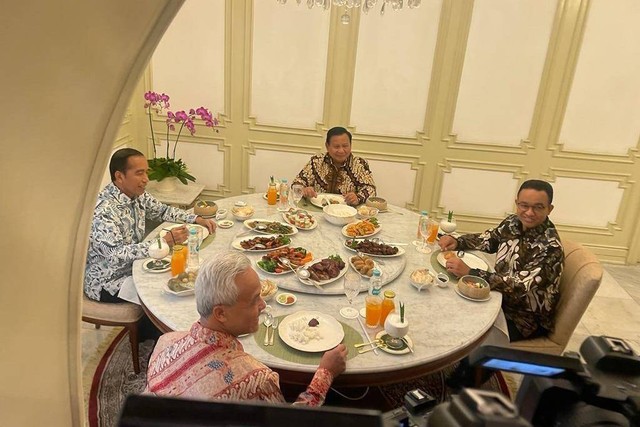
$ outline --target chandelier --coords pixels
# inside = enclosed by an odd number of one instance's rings
[[[341,22],[344,24],[350,24],[350,17],[348,11],[351,9],[361,9],[364,14],[368,14],[372,10],[373,10],[378,2],[378,0],[306,0],[306,3],[309,9],[316,7],[322,8],[324,10],[329,10],[332,4],[335,7],[340,7],[344,6],[346,8],[345,12],[341,17]],[[422,0],[406,0],[406,2],[402,0],[381,0],[380,14],[384,15],[386,9],[390,8],[395,11],[402,9],[405,5],[409,8],[416,8],[420,6]],[[276,0],[280,4],[286,4],[288,0]],[[295,0],[299,6],[302,2],[302,0]]]

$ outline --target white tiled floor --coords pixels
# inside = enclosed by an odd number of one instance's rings
[[[640,266],[628,266],[604,265],[605,269],[601,286],[576,329],[568,345],[567,350],[578,351],[581,344],[585,338],[591,335],[607,335],[627,340],[636,352],[640,352]],[[93,356],[96,349],[100,343],[108,334],[109,328],[94,329],[92,325],[83,324],[82,334],[83,350],[83,364]]]

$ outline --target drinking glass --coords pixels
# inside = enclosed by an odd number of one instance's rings
[[[303,196],[304,186],[300,184],[294,184],[292,187],[292,194],[291,196],[293,200],[294,204],[294,208],[297,208],[299,203],[301,200]]]
[[[439,223],[432,219],[429,223],[429,230],[427,238],[427,243],[431,246],[433,246],[437,238],[438,231],[439,229]]]
[[[429,218],[425,217],[421,217],[419,224],[419,232],[422,237],[422,246],[416,247],[416,251],[427,254],[432,252],[432,249],[426,245],[426,240],[430,230],[430,222]]]
[[[352,271],[349,271],[344,278],[343,284],[344,292],[350,305],[341,309],[340,308],[340,313],[343,317],[351,319],[355,318],[359,315],[357,310],[351,306],[354,298],[358,295],[359,291],[360,291],[361,279],[360,275]]]

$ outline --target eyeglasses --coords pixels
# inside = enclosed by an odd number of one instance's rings
[[[523,212],[525,212],[529,210],[529,209],[533,209],[534,213],[538,214],[544,212],[547,208],[545,205],[541,204],[530,205],[526,203],[521,202],[517,202],[516,204],[518,209]]]

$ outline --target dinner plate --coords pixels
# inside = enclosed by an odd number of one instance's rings
[[[345,275],[348,269],[347,263],[340,271],[337,277],[326,280],[318,281],[313,281],[317,284],[321,286],[326,285],[332,283],[336,281]],[[324,258],[313,260],[302,266],[299,268],[308,268],[315,264],[320,262],[327,257]],[[303,279],[298,276],[299,281],[302,283],[309,286],[314,286],[311,282],[305,279]]]
[[[257,233],[266,234],[281,234],[290,236],[291,235],[298,233],[298,229],[295,226],[285,222],[271,220],[265,219],[255,219],[251,218],[243,222],[244,226],[252,230]],[[258,223],[256,222],[261,222],[266,224],[271,223],[276,223],[281,225],[292,229],[292,231],[288,233],[277,233],[270,231],[265,231],[257,230],[249,224]]]
[[[243,251],[259,253],[260,252],[269,252],[279,248],[285,247],[290,245],[292,243],[285,244],[280,246],[272,247],[264,249],[244,249],[240,243],[244,241],[251,240],[255,238],[261,238],[278,237],[278,235],[267,235],[261,234],[263,235],[251,235],[242,237],[235,240],[231,244],[231,246],[236,249]]]
[[[256,267],[262,272],[269,275],[279,276],[291,273],[297,268],[300,267],[295,264],[291,264],[291,266],[294,270],[290,268],[285,268],[283,272],[279,273],[274,272],[270,272],[261,267],[261,266],[257,263],[263,259],[261,257],[256,263]],[[308,255],[310,252],[304,248],[300,248],[306,250]],[[291,258],[287,257],[285,258],[289,259]]]
[[[169,225],[168,229],[171,229],[185,225],[187,226],[187,228],[191,227],[195,227],[198,229],[202,229],[202,240],[204,240],[209,234],[209,233],[208,229],[198,224],[175,224],[170,226]],[[165,229],[163,229],[160,233],[160,237],[164,238],[164,236],[169,232]],[[188,242],[188,240],[186,240],[182,243],[186,245]]]
[[[359,221],[345,225],[342,229],[342,234],[346,237],[351,238],[355,238],[360,239],[369,237],[374,235],[380,232],[382,227],[379,224],[374,230],[372,233],[362,235],[352,236],[347,233],[347,228],[351,226],[352,227],[357,224],[361,222],[364,222],[364,220],[360,221]]]
[[[476,255],[465,251],[463,258],[461,258],[463,262],[471,268],[474,268],[486,271],[488,271],[488,266],[485,261]],[[447,261],[444,257],[444,252],[440,252],[437,256],[437,260],[442,266],[446,268],[446,261]]]
[[[155,273],[163,273],[171,270],[170,258],[162,258],[162,263],[160,267],[155,267],[155,259],[149,259],[143,263],[143,270],[148,272]]]
[[[352,248],[347,245],[347,240],[345,240],[344,245],[347,249],[355,253],[360,252],[369,256],[372,257],[389,258],[401,256],[405,254],[405,252],[404,248],[390,245],[390,246],[395,247],[398,249],[398,253],[391,255],[385,255],[373,254],[366,252],[357,250]]]
[[[407,336],[403,337],[406,341],[403,346],[404,347],[397,350],[390,348],[386,346],[382,347],[379,347],[379,349],[385,352],[396,355],[400,355],[410,353],[411,351],[409,347],[413,348],[414,344],[409,335],[405,335]],[[382,330],[376,335],[375,339],[382,339],[383,336],[388,335],[386,331]]]
[[[311,198],[309,201],[316,207],[322,208],[326,205],[323,205],[323,198],[329,203],[332,201],[336,201],[339,203],[332,203],[335,204],[346,204],[343,196],[338,194],[326,193],[320,193],[315,197]]]
[[[303,227],[294,223],[288,218],[289,212],[284,212],[283,211],[282,216],[285,222],[290,225],[297,227],[300,230],[310,230],[315,229],[318,225],[318,220],[306,211],[302,210],[299,210],[305,212],[307,215],[311,217],[311,226],[307,227]]]
[[[289,346],[295,349],[305,352],[323,352],[331,349],[341,343],[344,337],[344,331],[342,326],[336,319],[329,315],[315,311],[300,311],[283,318],[278,328],[278,332],[281,339]],[[313,333],[318,332],[319,338],[310,339],[306,343],[298,337],[308,329]],[[300,325],[307,325],[311,319],[316,319],[319,324],[313,328],[310,327],[297,329]]]
[[[454,289],[457,294],[463,298],[471,301],[478,302],[484,302],[490,300],[491,296],[490,294],[485,298],[473,298],[463,294],[459,289],[457,283]]]

